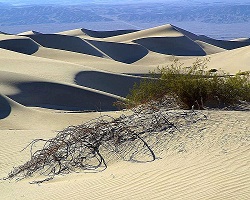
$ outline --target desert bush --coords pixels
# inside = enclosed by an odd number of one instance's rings
[[[159,104],[159,102],[151,102],[134,108],[132,114],[126,115],[122,115],[118,118],[114,118],[108,115],[104,115],[77,126],[70,126],[60,132],[53,138],[47,140],[43,139],[35,139],[27,146],[23,150],[30,148],[31,157],[28,161],[21,165],[13,168],[12,171],[2,180],[21,180],[25,178],[39,179],[29,183],[33,184],[38,184],[52,180],[55,176],[64,175],[75,172],[83,172],[90,173],[99,172],[105,170],[110,162],[121,160],[142,163],[151,162],[159,158],[158,156],[166,150],[173,149],[179,151],[183,151],[183,145],[180,145],[180,133],[184,133],[196,122],[208,119],[202,112],[194,111],[169,111],[165,105],[171,103],[166,98],[164,104]],[[171,148],[170,141],[173,145]]]
[[[184,64],[175,59],[171,65],[160,68],[159,66],[157,70],[151,74],[160,74],[160,78],[155,78],[144,80],[139,84],[134,85],[127,97],[127,100],[123,103],[126,108],[145,103],[151,100],[159,100],[165,96],[173,96],[178,99],[185,108],[189,109],[191,108],[202,109],[206,106],[215,107],[222,107],[236,104],[240,101],[250,101],[250,72],[240,72],[234,75],[231,75],[223,71],[214,69],[208,70],[207,64],[209,63],[209,59],[197,59],[190,67],[185,67]]]

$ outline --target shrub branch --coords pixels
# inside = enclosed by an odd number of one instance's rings
[[[178,134],[180,130],[200,120],[204,120],[205,116],[200,113],[193,111],[172,111],[167,107],[163,106],[164,104],[157,102],[152,102],[149,104],[140,106],[134,109],[132,115],[122,115],[118,118],[114,118],[108,115],[104,115],[88,122],[77,126],[71,126],[59,132],[55,137],[48,140],[40,139],[33,140],[29,145],[31,154],[30,160],[20,166],[14,168],[8,175],[6,179],[15,179],[19,180],[24,178],[37,176],[46,176],[43,179],[30,182],[39,184],[52,179],[57,175],[67,174],[73,172],[98,172],[107,169],[107,163],[113,159],[119,159],[134,162],[151,162],[157,159],[156,153],[161,151],[168,138]],[[34,145],[38,143],[44,143],[42,148],[35,151]]]

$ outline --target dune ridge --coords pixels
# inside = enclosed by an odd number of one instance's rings
[[[166,150],[157,154],[157,160],[149,163],[135,163],[112,160],[108,162],[108,169],[100,173],[80,173],[61,176],[43,184],[39,187],[29,184],[30,178],[18,182],[2,180],[13,167],[22,164],[29,159],[29,149],[21,151],[28,143],[37,138],[48,139],[54,137],[58,131],[72,125],[77,125],[103,115],[118,117],[124,114],[130,114],[131,110],[119,111],[112,105],[118,100],[124,99],[134,84],[137,84],[157,68],[172,64],[174,59],[178,59],[186,66],[190,66],[198,58],[210,58],[208,69],[221,69],[233,74],[239,71],[250,71],[249,59],[250,55],[250,43],[249,36],[229,41],[219,40],[196,34],[170,24],[143,30],[129,30],[97,31],[81,28],[58,33],[44,34],[33,30],[13,35],[0,32],[0,159],[0,199],[49,199],[58,200],[63,198],[74,199],[211,199],[250,199],[250,172],[250,145],[249,141],[250,125],[249,111],[200,111],[207,116],[207,120],[199,122],[182,131],[178,140],[171,140],[166,145]]]
[[[42,34],[42,33],[32,30],[24,32],[17,34],[18,35],[22,36],[26,36],[33,35]]]
[[[80,63],[84,65],[84,61],[86,58],[90,58],[86,64],[87,66],[96,67],[95,62],[89,63],[95,58],[104,58],[110,60],[110,65],[117,62],[125,64],[133,64],[144,63],[143,60],[149,61],[156,60],[153,65],[160,64],[169,64],[163,58],[169,56],[174,56],[182,60],[192,57],[199,57],[209,55],[212,57],[216,54],[245,47],[250,45],[249,39],[232,40],[230,41],[217,40],[204,36],[195,34],[170,24],[157,27],[144,30],[132,30],[102,31],[93,31],[82,28],[53,34],[44,34],[33,31],[26,32],[18,34],[21,36],[10,36],[14,38],[5,39],[1,41],[1,47],[13,51],[46,58],[49,55],[51,59],[68,61],[64,56],[59,56],[57,52],[52,53],[52,50],[59,50],[63,53],[70,52],[72,55],[76,53],[81,54],[76,60],[70,59],[69,62]],[[18,49],[15,44],[21,41],[26,43],[22,44],[18,44],[25,47],[25,49]],[[241,61],[239,58],[239,67]],[[92,58],[86,56],[93,56]],[[28,40],[29,37],[32,41]],[[24,37],[20,35],[26,35]],[[33,47],[31,43],[34,43]]]
[[[78,29],[66,31],[60,32],[56,34],[59,34],[73,36],[88,36],[94,38],[103,38],[112,37],[114,36],[126,34],[138,31],[139,30],[124,30],[106,31],[97,31],[81,28],[83,29]]]

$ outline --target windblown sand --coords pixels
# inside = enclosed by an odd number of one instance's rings
[[[54,34],[44,34],[33,31],[24,32],[17,35],[0,34],[0,178],[6,177],[13,167],[22,164],[30,158],[29,150],[20,151],[33,140],[39,138],[48,139],[54,137],[58,131],[63,129],[70,125],[77,125],[104,114],[108,114],[117,117],[130,111],[117,111],[113,104],[117,100],[125,97],[134,83],[139,83],[143,75],[155,70],[159,66],[165,66],[172,63],[174,57],[178,58],[188,66],[197,58],[210,57],[209,68],[222,69],[232,73],[249,70],[250,46],[249,38],[230,41],[215,40],[204,36],[199,36],[172,25],[165,25],[160,27],[138,31],[134,30],[108,31],[98,32],[85,29],[72,30]],[[215,111],[203,111],[208,119],[194,124],[180,134],[179,139],[171,141],[163,152],[159,153],[156,161],[149,163],[134,163],[122,161],[109,162],[106,170],[99,173],[74,173],[63,176],[59,176],[48,182],[38,185],[28,184],[33,179],[25,179],[17,182],[0,180],[0,199],[176,199],[250,199],[250,116],[248,111]]]

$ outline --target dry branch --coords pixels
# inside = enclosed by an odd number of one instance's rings
[[[32,176],[36,174],[43,175],[48,178],[38,181],[34,181],[30,183],[40,183],[53,179],[55,175],[84,171],[91,172],[96,172],[104,170],[107,168],[106,160],[115,155],[115,156],[127,161],[140,162],[151,162],[158,158],[154,153],[162,149],[163,143],[166,143],[166,136],[170,136],[178,134],[184,128],[200,120],[206,119],[202,113],[195,111],[169,110],[163,103],[152,102],[149,104],[140,106],[134,109],[132,115],[122,115],[118,118],[114,118],[108,115],[104,115],[88,122],[77,126],[71,126],[59,132],[55,137],[48,140],[38,139],[33,141],[29,144],[31,153],[31,159],[23,165],[14,168],[8,175],[7,179],[20,179]],[[45,143],[41,149],[34,151],[33,146],[38,142]]]

